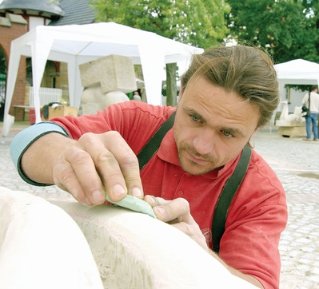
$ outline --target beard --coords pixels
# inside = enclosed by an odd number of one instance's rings
[[[194,149],[193,147],[186,143],[182,142],[178,147],[178,154],[180,163],[183,170],[192,175],[201,175],[209,172],[219,167],[215,158],[214,158],[209,154],[201,154]]]

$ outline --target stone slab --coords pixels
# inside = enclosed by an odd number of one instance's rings
[[[144,214],[131,211],[119,207],[107,206],[88,207],[73,201],[53,201],[49,202],[44,199],[25,192],[12,191],[0,186],[0,289],[103,289],[142,289],[205,289],[209,288],[220,289],[228,288],[247,289],[252,289],[256,287],[233,275],[216,259],[189,237],[174,227]]]
[[[99,272],[86,240],[76,223],[60,208],[53,205],[41,198],[25,192],[12,191],[0,186],[0,289],[7,289],[99,289],[103,289]]]
[[[131,59],[127,57],[116,55],[112,55],[103,57],[93,61],[86,63],[80,65],[80,70],[82,86],[86,88],[98,85],[101,87],[102,93],[106,93],[112,91],[121,91],[125,93],[133,91],[137,89],[136,80],[133,63]]]
[[[11,27],[11,23],[9,19],[5,17],[0,17],[0,26]]]
[[[6,16],[10,21],[11,23],[15,23],[20,24],[27,25],[28,23],[23,17],[22,15],[13,14],[11,13],[7,13]]]

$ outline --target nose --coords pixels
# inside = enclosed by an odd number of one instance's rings
[[[214,145],[214,137],[212,133],[210,131],[209,133],[207,132],[202,131],[202,132],[195,136],[193,140],[193,146],[196,151],[197,152],[202,155],[210,155],[213,149]]]

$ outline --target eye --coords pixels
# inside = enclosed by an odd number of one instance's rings
[[[196,122],[201,123],[202,121],[201,117],[196,114],[191,114],[189,115],[192,120],[192,121]]]
[[[229,130],[221,130],[221,132],[225,137],[229,138],[234,137],[234,134]]]

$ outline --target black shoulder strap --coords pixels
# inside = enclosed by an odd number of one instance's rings
[[[170,116],[160,127],[145,146],[142,149],[137,156],[139,161],[139,166],[141,170],[145,165],[152,157],[154,154],[158,149],[163,138],[168,131],[173,125],[175,117],[175,112],[173,112]]]
[[[220,194],[218,201],[215,208],[212,226],[213,250],[217,253],[219,252],[220,240],[224,232],[225,228],[225,224],[229,206],[235,193],[240,185],[246,173],[250,161],[251,153],[251,149],[247,144],[243,149],[241,157],[231,177],[227,180],[225,185],[223,189]]]

